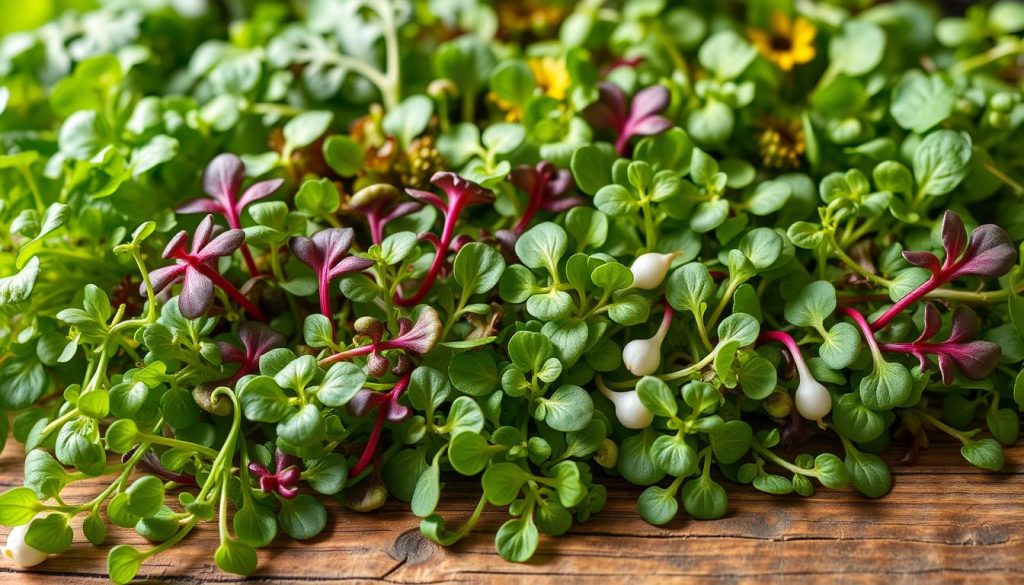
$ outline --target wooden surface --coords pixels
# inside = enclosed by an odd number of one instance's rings
[[[851,489],[834,492],[820,490],[811,498],[769,496],[755,492],[748,486],[729,486],[730,513],[718,521],[697,521],[681,517],[665,527],[651,527],[637,518],[634,501],[640,490],[608,478],[609,501],[603,513],[558,538],[543,537],[533,560],[525,564],[506,563],[494,552],[493,533],[505,518],[505,511],[490,507],[475,533],[448,551],[420,537],[417,520],[402,502],[390,502],[382,509],[367,515],[352,513],[329,501],[330,520],[326,532],[309,543],[280,538],[260,553],[260,570],[247,579],[218,572],[211,557],[217,544],[215,526],[207,523],[170,551],[145,563],[138,579],[159,583],[200,583],[248,581],[269,584],[390,582],[395,583],[619,583],[623,582],[772,583],[997,583],[1024,582],[1024,446],[1007,450],[1007,466],[998,474],[974,469],[961,459],[954,444],[935,444],[912,466],[893,465],[894,490],[887,498],[873,502],[860,497]],[[98,551],[85,542],[77,528],[73,549],[25,573],[0,560],[0,583],[105,583],[105,551],[114,543],[143,541],[113,528],[109,544]],[[454,484],[445,488],[440,510],[452,525],[468,516],[480,492],[470,484]],[[0,487],[21,486],[22,455],[10,444],[0,459]],[[101,489],[98,482],[81,482],[67,501],[82,501]]]

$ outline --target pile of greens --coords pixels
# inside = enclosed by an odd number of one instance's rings
[[[135,531],[154,546],[115,546],[108,554],[109,577],[122,584],[206,520],[218,523],[217,566],[245,575],[257,569],[257,550],[282,533],[303,541],[325,529],[327,496],[356,512],[371,512],[392,498],[409,503],[426,537],[449,546],[468,534],[489,505],[509,511],[494,544],[507,561],[527,561],[544,535],[559,535],[601,511],[612,475],[642,487],[637,512],[654,525],[681,515],[712,520],[727,513],[726,482],[778,495],[852,486],[869,498],[885,495],[892,480],[879,452],[901,450],[908,465],[936,434],[958,439],[967,462],[996,471],[1019,434],[1018,406],[1024,405],[1024,269],[1018,249],[1024,238],[1024,40],[1024,5],[1004,0],[954,16],[924,2],[788,2],[373,0],[78,2],[46,1],[4,25],[0,56],[0,435],[25,445],[24,485],[0,494],[0,524],[15,527],[4,552],[19,564],[35,564],[83,539],[100,547],[113,526]],[[469,519],[442,516],[444,481],[479,481],[483,492]],[[108,486],[86,502],[62,499],[65,487],[100,477]]]

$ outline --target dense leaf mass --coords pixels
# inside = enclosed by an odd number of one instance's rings
[[[949,15],[938,2],[789,2],[366,0],[133,2],[89,0],[51,3],[0,23],[0,445],[17,440],[26,449],[24,484],[0,494],[0,524],[17,527],[4,550],[17,564],[36,564],[84,539],[100,547],[111,530],[134,530],[154,546],[115,546],[107,554],[110,579],[123,584],[202,522],[217,527],[220,543],[212,557],[226,573],[251,574],[274,538],[311,539],[328,526],[327,496],[356,512],[371,512],[391,498],[408,502],[426,537],[447,546],[470,534],[488,505],[508,510],[494,545],[508,562],[529,561],[542,534],[556,536],[602,512],[609,475],[643,486],[636,512],[651,524],[722,518],[729,508],[725,484],[744,484],[768,494],[809,494],[850,485],[870,499],[885,495],[893,479],[879,452],[901,450],[905,465],[939,433],[960,442],[966,462],[991,471],[1003,467],[1003,447],[1017,441],[1024,398],[1024,157],[1024,4],[1001,0]],[[460,476],[482,487],[473,513],[449,526],[444,485]],[[97,476],[108,486],[85,503],[61,498],[65,486]]]

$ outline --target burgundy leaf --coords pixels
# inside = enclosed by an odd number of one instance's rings
[[[935,305],[927,304],[925,308],[924,327],[920,336],[913,343],[879,343],[880,350],[892,353],[906,353],[917,357],[922,371],[928,367],[927,355],[935,355],[943,382],[947,386],[953,383],[957,369],[970,379],[981,379],[990,374],[998,364],[1001,353],[1000,347],[995,343],[973,339],[978,335],[981,324],[977,315],[967,306],[958,306],[953,312],[951,332],[947,339],[941,342],[927,341],[936,335],[941,326],[941,319]]]
[[[181,204],[176,210],[180,213],[215,213],[223,216],[231,229],[236,230],[241,228],[240,220],[242,212],[246,206],[271,194],[283,184],[282,178],[258,182],[249,187],[239,199],[238,193],[244,180],[245,165],[235,154],[225,153],[214,158],[206,167],[203,178],[203,187],[209,198],[197,198]],[[259,273],[249,248],[241,243],[242,254],[251,275],[256,277]]]
[[[402,349],[417,355],[423,355],[430,351],[439,341],[443,330],[443,325],[437,311],[429,306],[425,306],[418,317],[414,325],[407,319],[399,319],[399,335],[395,338],[378,344],[379,351],[390,349]]]
[[[401,350],[416,356],[425,355],[439,342],[443,331],[443,325],[439,315],[433,307],[426,305],[421,311],[415,324],[404,318],[399,320],[399,334],[388,340],[374,340],[369,343],[340,352],[320,360],[320,365],[324,366],[339,361],[369,355],[370,359],[368,364],[376,376],[383,375],[387,367],[387,360],[380,353],[390,350]]]
[[[171,238],[163,252],[163,258],[175,260],[177,264],[156,269],[150,273],[150,279],[154,292],[158,293],[179,281],[183,281],[183,287],[179,300],[179,308],[183,316],[190,319],[198,318],[208,311],[213,301],[213,289],[216,285],[259,320],[265,320],[263,313],[236,288],[217,271],[217,258],[229,255],[239,248],[244,239],[244,232],[237,229],[228,230],[214,237],[216,229],[211,215],[207,215],[200,223],[193,237],[191,250],[187,249],[188,235],[183,230]],[[145,294],[145,284],[140,285],[140,293]]]
[[[226,342],[218,342],[222,363],[239,363],[239,368],[228,381],[228,385],[232,386],[242,377],[257,370],[260,357],[272,349],[284,346],[285,338],[264,323],[246,322],[239,328],[238,335],[242,345],[241,349],[234,345]]]
[[[978,226],[971,234],[970,242],[964,255],[956,265],[956,276],[974,275],[979,276],[997,277],[1006,274],[1016,262],[1017,252],[1009,235],[1006,231],[999,227],[991,224]]]
[[[902,256],[913,265],[925,268],[931,272],[931,277],[889,308],[871,324],[871,329],[876,331],[884,327],[894,318],[912,304],[937,288],[961,276],[997,277],[1006,274],[1016,262],[1017,252],[1009,235],[1000,227],[990,224],[979,226],[972,232],[965,250],[966,232],[962,219],[953,212],[947,210],[942,218],[941,235],[946,256],[941,263],[933,253],[922,251],[905,251]]]
[[[666,87],[657,85],[643,89],[634,96],[632,103],[627,110],[627,99],[622,89],[610,82],[601,82],[598,87],[599,94],[598,100],[588,106],[581,112],[581,116],[595,129],[606,129],[614,131],[617,135],[615,146],[618,153],[624,157],[627,153],[630,140],[636,136],[645,136],[657,134],[671,128],[672,122],[660,114],[668,107],[671,95]]]
[[[274,492],[287,499],[293,499],[298,493],[298,483],[301,477],[300,460],[293,456],[283,453],[279,448],[275,454],[275,472],[271,473],[266,467],[257,462],[250,462],[248,469],[256,478],[260,490],[266,493]]]
[[[187,318],[192,319],[198,318],[207,312],[212,304],[214,287],[210,278],[196,270],[186,270],[182,289],[179,299],[179,308],[182,315]]]
[[[321,313],[330,318],[330,283],[336,278],[345,274],[365,270],[374,264],[372,260],[348,256],[347,253],[354,239],[354,234],[352,228],[328,228],[318,232],[311,238],[299,236],[291,239],[291,248],[297,259],[310,266],[317,274]]]

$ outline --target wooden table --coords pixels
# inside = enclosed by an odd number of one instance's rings
[[[604,512],[560,538],[543,537],[535,557],[527,564],[504,563],[494,551],[493,534],[505,517],[505,511],[489,508],[475,533],[448,551],[419,536],[418,521],[403,503],[391,502],[373,514],[355,514],[329,501],[330,519],[327,531],[309,543],[280,538],[260,553],[260,569],[248,581],[272,584],[326,583],[382,581],[396,583],[615,583],[668,582],[785,583],[816,581],[831,583],[991,583],[1024,582],[1024,446],[1007,450],[1007,465],[1001,473],[982,472],[963,462],[953,444],[938,444],[923,453],[914,466],[896,466],[892,452],[894,490],[881,501],[868,501],[849,489],[836,492],[821,490],[811,498],[768,496],[745,486],[729,486],[730,513],[718,521],[697,521],[681,517],[665,527],[651,527],[638,518],[634,502],[640,490],[608,478],[609,498]],[[85,542],[76,526],[76,542],[70,551],[24,573],[8,562],[0,562],[0,583],[105,583],[105,550],[119,542],[142,543],[138,537],[113,528],[110,543],[99,552]],[[217,545],[215,525],[206,524],[173,549],[144,564],[138,578],[152,582],[185,584],[247,580],[219,572],[211,558]],[[440,509],[451,525],[469,515],[480,491],[470,483],[446,487]],[[0,458],[0,486],[21,485],[22,454],[11,444]],[[100,490],[99,482],[81,482],[75,492],[84,499]]]

